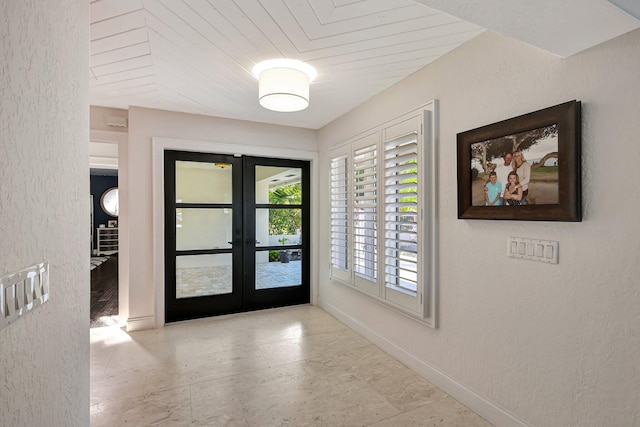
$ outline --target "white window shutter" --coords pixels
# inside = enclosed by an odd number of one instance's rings
[[[332,153],[338,155],[331,159],[330,181],[331,183],[331,210],[330,214],[331,230],[331,263],[332,277],[348,282],[350,282],[350,264],[349,253],[350,249],[349,202],[349,159],[347,154]]]
[[[377,249],[377,223],[378,217],[377,206],[378,202],[377,183],[378,178],[377,171],[377,143],[354,150],[353,161],[354,166],[353,175],[353,233],[354,237],[353,260],[353,268],[356,279],[356,286],[361,280],[372,284],[371,288],[378,294],[377,278],[378,274]],[[369,288],[370,285],[363,285]]]

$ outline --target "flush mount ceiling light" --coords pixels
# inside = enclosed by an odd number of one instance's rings
[[[257,64],[252,71],[254,75],[259,81],[259,104],[267,109],[280,112],[291,112],[303,110],[309,106],[309,83],[315,79],[317,72],[313,67],[301,61],[289,59],[270,59]]]

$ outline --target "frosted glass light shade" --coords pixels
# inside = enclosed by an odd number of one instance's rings
[[[277,59],[265,61],[255,66],[253,70],[254,75],[259,79],[259,102],[263,107],[273,111],[284,112],[291,112],[303,110],[309,106],[309,83],[316,77],[315,69],[300,61],[284,59]]]

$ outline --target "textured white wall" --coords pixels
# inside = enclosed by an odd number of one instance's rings
[[[640,68],[640,31],[635,31],[566,60],[488,31],[320,130],[320,180],[327,180],[328,147],[355,134],[434,99],[440,100],[439,166],[440,282],[440,328],[435,331],[381,306],[328,279],[326,269],[320,269],[320,304],[350,319],[466,387],[533,426],[640,426],[640,317],[640,262],[640,187],[634,179],[640,163],[640,119],[640,86],[637,79]],[[583,176],[584,222],[569,223],[457,220],[456,133],[574,99],[583,101]],[[552,265],[506,258],[506,237],[512,236],[559,240],[560,264]],[[329,236],[320,232],[320,265],[329,265]],[[326,211],[319,212],[321,231],[329,228]],[[321,192],[319,206],[328,206],[328,191]]]
[[[274,148],[285,148],[297,150],[317,151],[317,134],[313,130],[252,122],[133,107],[129,111],[129,141],[127,153],[120,152],[121,172],[124,155],[127,166],[127,180],[122,182],[123,174],[118,175],[121,181],[120,187],[127,186],[126,201],[121,200],[121,207],[122,218],[128,218],[128,237],[120,241],[120,256],[126,256],[130,262],[129,283],[129,304],[128,311],[130,320],[138,320],[148,325],[147,321],[155,316],[153,276],[154,270],[153,260],[152,199],[152,137],[163,137],[189,140]],[[165,313],[157,313],[163,319]]]
[[[0,2],[0,198],[0,275],[8,274],[40,261],[50,261],[50,301],[28,314],[0,333],[0,426],[89,426],[89,256],[88,77],[89,3],[83,0],[23,0]]]

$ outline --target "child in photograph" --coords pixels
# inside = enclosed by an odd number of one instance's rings
[[[504,193],[504,198],[506,205],[513,206],[522,205],[523,191],[522,186],[519,181],[517,172],[513,171],[508,174],[508,182],[505,186]]]
[[[491,171],[489,175],[489,182],[486,183],[485,202],[485,206],[498,206],[502,205],[501,195],[502,191],[502,184],[497,181],[497,175],[495,171]]]

